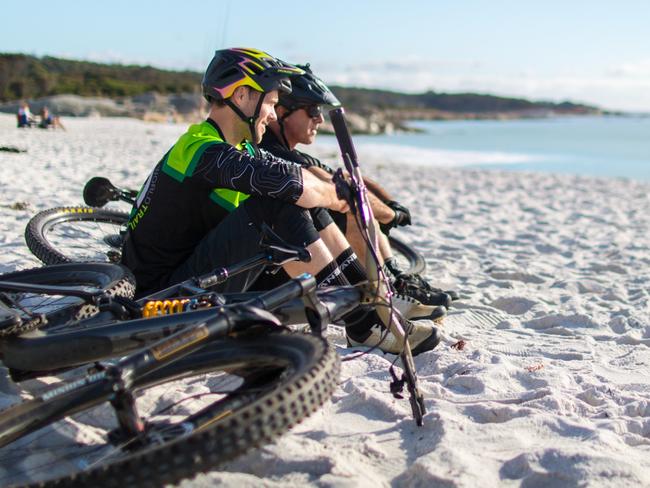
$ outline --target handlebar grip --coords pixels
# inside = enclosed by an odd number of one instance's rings
[[[336,137],[346,166],[349,158],[349,162],[356,167],[358,164],[358,160],[356,152],[349,129],[348,128],[345,117],[345,112],[343,108],[331,109],[329,113]],[[348,155],[346,159],[346,154]]]
[[[311,274],[305,273],[297,277],[282,285],[262,294],[249,302],[251,305],[268,310],[271,310],[295,298],[300,297],[313,290],[316,286],[316,280]]]

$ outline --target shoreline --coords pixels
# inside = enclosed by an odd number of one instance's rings
[[[554,174],[583,174],[606,179],[629,179],[635,181],[650,181],[650,175],[645,175],[641,166],[633,167],[634,161],[623,161],[612,167],[602,155],[587,168],[579,163],[573,164],[571,158],[585,158],[581,153],[572,154],[570,147],[565,161],[532,151],[522,150],[515,147],[497,150],[491,149],[457,149],[449,144],[439,144],[423,142],[425,137],[434,138],[439,130],[430,133],[426,128],[422,134],[396,133],[389,135],[355,135],[362,161],[367,158],[380,160],[385,163],[396,164],[420,165],[429,172],[440,167],[449,168],[481,169]],[[99,124],[107,129],[124,124],[145,127],[164,133],[181,134],[191,122],[149,121],[127,117],[74,117],[63,120],[67,124],[71,124],[72,130],[82,130],[86,124]],[[14,116],[0,113],[0,127],[8,130],[0,136],[0,153],[29,151],[29,146],[21,141],[27,141],[30,130],[51,134],[63,132],[59,131],[36,129],[16,129]],[[549,119],[521,119],[521,123],[517,121],[503,121],[504,125],[511,122],[516,129],[554,126],[559,123],[569,124],[593,121],[598,122],[600,132],[610,126],[599,122],[604,117],[563,116]],[[317,144],[310,146],[299,146],[300,150],[313,153],[317,157],[332,165],[339,165],[340,158],[338,146],[334,137],[320,130]],[[460,125],[449,126],[450,130],[468,130],[475,131],[484,125],[500,130],[501,122],[489,121],[460,121],[449,121]],[[629,119],[645,121],[645,117],[615,117],[621,123]],[[642,129],[634,125],[633,129],[637,132]],[[171,145],[174,141],[170,137],[167,143]],[[459,140],[457,146],[462,146],[464,141]],[[414,124],[423,121],[409,121]]]

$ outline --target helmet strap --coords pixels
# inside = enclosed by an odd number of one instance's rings
[[[287,111],[283,116],[278,119],[278,123],[280,128],[280,133],[282,140],[282,141],[287,149],[290,149],[288,141],[286,137],[285,132],[284,119],[285,119],[291,115],[296,109],[295,108],[293,109],[287,109]]]
[[[266,93],[256,92],[260,94],[253,116],[248,116],[243,113],[230,99],[225,99],[224,102],[238,117],[248,125],[250,136],[249,142],[257,149],[257,144],[255,134],[255,124],[259,116],[265,95]]]

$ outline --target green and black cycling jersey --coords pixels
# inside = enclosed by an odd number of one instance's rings
[[[187,259],[199,242],[231,212],[250,196],[264,196],[295,203],[303,192],[303,183],[300,165],[275,157],[265,151],[255,151],[250,144],[244,143],[236,147],[227,143],[219,128],[211,119],[200,124],[192,125],[156,166],[145,182],[139,193],[128,223],[128,235],[123,248],[122,262],[135,273],[139,289],[158,289],[165,286],[172,272]]]
[[[333,175],[335,171],[331,167],[310,155],[295,149],[291,150],[270,130],[267,130],[264,135],[259,147],[280,158],[297,163],[306,168],[316,166],[326,171],[330,174]]]

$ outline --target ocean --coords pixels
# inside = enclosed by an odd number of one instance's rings
[[[650,180],[650,117],[636,116],[605,116],[601,117],[559,117],[542,119],[465,121],[414,121],[409,124],[424,131],[420,133],[401,133],[377,136],[355,136],[361,152],[378,150],[384,153],[401,154],[404,160],[439,166],[460,166],[478,168],[488,167],[516,171],[533,171],[580,174],[607,177],[622,177],[641,180]]]

